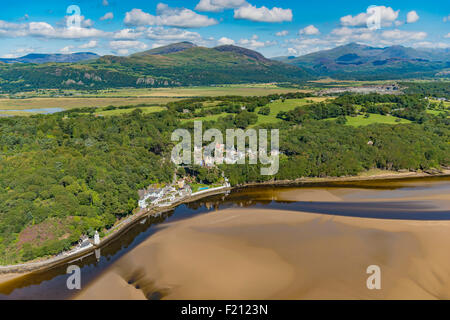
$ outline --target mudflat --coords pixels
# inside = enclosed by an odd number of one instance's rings
[[[450,299],[450,273],[449,269],[450,253],[446,244],[450,243],[450,221],[423,221],[376,219],[347,217],[287,210],[278,210],[237,206],[169,224],[160,225],[162,229],[122,257],[81,292],[76,299],[143,299],[157,296],[166,299]],[[424,201],[433,201],[440,210],[450,210],[450,200],[446,183],[442,188],[429,192],[425,190],[400,191],[323,188],[301,188],[275,189],[259,197],[288,201],[361,201],[365,200],[382,201],[413,200],[417,197]],[[367,278],[371,275],[366,273],[367,267],[375,264],[381,268],[381,290],[369,290],[366,285]]]

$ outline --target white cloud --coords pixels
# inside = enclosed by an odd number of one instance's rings
[[[218,21],[203,15],[201,15],[189,9],[183,8],[171,8],[167,5],[163,3],[159,3],[157,6],[157,15],[152,15],[145,12],[140,9],[134,9],[126,13],[124,23],[128,25],[138,26],[151,25],[160,25],[188,28],[212,26],[218,23]]]
[[[64,54],[68,54],[73,53],[72,49],[75,47],[72,46],[66,46],[62,48],[61,47],[60,52]]]
[[[258,8],[255,6],[249,4],[234,10],[234,18],[239,19],[244,19],[259,22],[270,22],[272,23],[277,22],[292,21],[293,15],[291,9],[284,9],[276,7],[269,9],[265,6]]]
[[[407,23],[414,23],[418,21],[419,20],[419,16],[416,11],[410,11],[409,13],[408,11],[407,18]]]
[[[302,35],[316,35],[320,34],[319,28],[318,30],[314,25],[310,25],[306,27],[300,30],[299,29],[299,34]]]
[[[122,56],[127,55],[129,54],[129,50],[127,49],[119,49],[118,51],[117,49],[117,54]]]
[[[447,38],[450,38],[450,33],[448,33],[448,34],[443,37]]]
[[[89,49],[96,48],[98,45],[98,41],[94,40],[93,40],[89,41],[89,42],[79,46],[79,48],[84,49]]]
[[[286,30],[282,30],[284,31],[277,32],[275,35],[279,37],[287,36],[289,33],[290,32]]]
[[[450,44],[448,43],[439,42],[435,43],[426,41],[422,42],[419,42],[414,44],[414,47],[428,48],[435,49],[445,49],[450,48]]]
[[[408,40],[422,40],[427,37],[427,33],[425,32],[416,32],[404,31],[396,29],[394,30],[389,30],[382,32],[381,36],[386,39],[392,39],[396,40],[400,39],[405,41]]]
[[[105,32],[94,28],[77,27],[63,28],[56,28],[49,24],[45,22],[30,22],[24,26],[20,25],[17,25],[16,28],[11,28],[10,36],[27,36],[44,37],[54,39],[78,39],[82,38],[103,37],[109,34]]]
[[[234,45],[235,43],[236,42],[232,39],[225,37],[223,37],[221,38],[217,41],[218,46],[219,45]]]
[[[81,18],[83,18],[81,24],[82,27],[89,28],[93,26],[94,24],[94,22],[90,19],[84,19],[84,17]]]
[[[123,29],[119,31],[115,32],[113,38],[119,40],[134,40],[142,36],[143,34],[143,32],[138,32],[134,29],[132,29],[126,28],[128,29]]]
[[[357,27],[366,26],[368,20],[372,15],[373,11],[379,12],[382,26],[390,26],[398,17],[400,10],[394,11],[391,7],[379,6],[374,7],[369,7],[365,13],[361,13],[355,16],[349,15],[341,17],[340,21],[342,26],[346,26]]]
[[[146,37],[150,39],[162,41],[172,42],[177,41],[200,41],[202,38],[199,33],[181,29],[175,28],[151,27],[149,27],[145,32]]]
[[[49,37],[64,39],[76,39],[83,38],[102,37],[107,35],[108,34],[103,31],[91,28],[67,28],[59,30],[55,30],[55,34],[52,36],[51,34]]]
[[[292,48],[288,48],[288,49],[287,51],[289,55],[298,55],[298,51],[296,49]]]
[[[200,1],[195,8],[195,10],[206,12],[220,12],[224,10],[225,9],[231,9],[240,7],[249,4],[244,0],[200,0]]]
[[[286,41],[287,47],[287,54],[292,55],[302,55],[321,50],[328,49],[333,44],[329,40],[318,38],[304,38],[300,39],[290,39]]]
[[[108,0],[103,0],[102,3],[103,6],[108,6],[109,4]]]
[[[16,58],[24,56],[31,53],[35,52],[35,49],[33,48],[19,48],[8,54],[3,55],[2,58]]]
[[[443,22],[445,22],[450,21],[450,15],[447,16],[443,18]]]
[[[22,28],[26,26],[26,24],[20,24],[12,23],[2,20],[0,20],[0,29],[13,29]]]
[[[332,30],[330,35],[338,38],[332,38],[338,44],[342,44],[348,42],[353,42],[358,41],[367,42],[374,41],[377,35],[371,30],[367,28],[354,28],[343,27],[337,28]]]
[[[20,48],[16,50],[15,49],[15,53],[22,55],[25,55],[33,52],[36,50],[33,48]]]
[[[257,40],[260,38],[256,35],[253,35],[251,39],[240,39],[238,43],[239,43],[239,45],[252,49],[256,49],[260,48],[269,47],[277,44],[276,42],[272,41],[261,41]]]
[[[32,22],[28,24],[29,28],[29,34],[32,35],[41,36],[45,36],[50,37],[55,36],[56,32],[56,30],[49,24],[45,22]]]
[[[109,12],[107,13],[99,19],[102,21],[107,20],[112,20],[114,18],[114,14],[111,12]]]
[[[115,41],[110,41],[109,44],[110,48],[114,50],[126,49],[143,50],[147,49],[149,47],[144,43],[139,41],[127,40],[119,40]]]

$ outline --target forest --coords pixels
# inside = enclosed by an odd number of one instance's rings
[[[344,95],[330,101],[309,104],[278,115],[279,123],[257,125],[258,112],[267,112],[272,100],[307,98],[308,94],[298,93],[260,97],[242,97],[198,98],[169,103],[166,111],[145,115],[140,109],[118,116],[96,117],[91,109],[75,109],[61,113],[23,117],[0,118],[0,264],[9,264],[57,254],[73,245],[84,234],[91,235],[97,230],[103,232],[120,218],[132,214],[137,206],[138,196],[137,191],[153,183],[170,182],[177,169],[169,159],[172,148],[171,134],[177,128],[193,129],[192,122],[182,120],[194,117],[193,112],[227,112],[227,116],[204,122],[203,129],[216,128],[223,131],[228,128],[280,128],[280,171],[274,176],[260,176],[259,165],[223,165],[219,167],[234,185],[260,181],[294,179],[305,177],[349,176],[374,168],[393,170],[426,170],[450,165],[450,122],[445,109],[438,115],[426,113],[427,103],[420,95]],[[374,124],[356,127],[346,125],[346,119],[357,114],[391,114],[413,121],[407,124]],[[207,169],[191,168],[203,183],[212,183],[218,172]],[[203,108],[204,102],[215,103],[211,108]]]

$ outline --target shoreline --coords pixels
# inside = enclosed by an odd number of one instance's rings
[[[410,172],[387,172],[374,174],[353,176],[337,177],[309,178],[301,178],[294,180],[283,180],[248,183],[231,187],[224,187],[219,190],[215,189],[207,190],[198,194],[194,194],[188,197],[182,199],[166,207],[153,208],[141,211],[129,217],[117,225],[113,231],[102,239],[99,245],[75,254],[63,256],[55,256],[42,260],[7,266],[0,266],[0,284],[2,284],[23,276],[28,273],[45,270],[87,255],[104,246],[128,230],[143,218],[151,216],[159,216],[177,207],[181,204],[199,200],[203,198],[228,191],[260,186],[264,187],[277,186],[299,186],[315,185],[319,186],[323,184],[352,182],[389,181],[415,179],[439,177],[450,177],[450,169],[444,169],[440,173]]]

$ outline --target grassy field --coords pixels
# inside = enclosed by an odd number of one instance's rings
[[[411,121],[404,119],[399,118],[392,116],[383,115],[375,114],[370,114],[370,118],[365,118],[364,115],[359,115],[355,117],[348,116],[346,117],[347,121],[346,125],[348,125],[356,127],[360,126],[364,126],[376,123],[393,124],[410,123]],[[336,120],[336,118],[332,118],[330,119],[325,119],[324,121]]]
[[[439,110],[433,110],[427,109],[427,113],[437,116],[441,114],[441,113],[445,113],[445,111]],[[450,111],[448,109],[447,111],[447,115]],[[450,118],[450,114],[449,116],[446,117],[449,118]]]
[[[106,96],[111,95],[125,95],[155,97],[211,97],[231,95],[244,96],[259,96],[273,94],[280,94],[292,92],[298,92],[302,90],[296,89],[281,88],[274,86],[250,85],[234,86],[230,85],[230,86],[204,87],[194,87],[172,88],[139,89],[127,89],[119,90],[116,92],[107,92],[101,93]]]
[[[115,106],[136,105],[141,104],[155,104],[162,105],[172,101],[179,100],[174,98],[32,98],[28,99],[0,99],[0,114],[5,110],[19,110],[34,109],[57,108],[68,110],[69,109],[87,107],[104,107],[112,105]]]
[[[71,97],[110,98],[115,98],[133,97],[137,98],[152,97],[167,97],[171,98],[194,97],[209,97],[229,95],[250,96],[256,96],[267,95],[277,93],[281,94],[291,92],[307,92],[304,90],[289,88],[281,88],[273,84],[246,84],[241,85],[204,86],[196,87],[162,88],[130,88],[116,89],[100,90],[95,92],[66,90],[62,93],[52,90],[41,90],[37,92],[21,93],[20,96],[27,97],[45,97],[56,98],[55,95],[71,95]]]
[[[165,107],[155,106],[153,107],[145,107],[137,108],[123,109],[119,109],[103,111],[96,113],[96,115],[105,116],[115,116],[123,114],[129,113],[137,109],[138,109],[142,110],[144,114],[153,113],[162,111],[167,109]]]
[[[310,97],[312,98],[298,99],[286,99],[283,103],[281,99],[268,104],[271,110],[269,115],[262,115],[257,112],[262,108],[257,108],[255,112],[258,116],[258,121],[255,125],[263,124],[268,123],[276,123],[282,120],[276,118],[277,114],[281,111],[289,111],[294,109],[297,107],[306,105],[312,102],[319,102],[327,100],[333,98],[317,97]],[[192,119],[187,119],[181,120],[184,122],[195,121],[193,120],[202,121],[216,121],[220,117],[226,116],[228,113],[220,113],[222,114],[209,115],[204,117],[200,117]]]
[[[183,122],[198,121],[215,121],[220,117],[222,117],[228,115],[227,113],[220,113],[222,114],[209,115],[207,116],[190,119],[184,119],[180,120]]]
[[[0,111],[0,117],[5,116],[29,116],[31,114],[35,114],[33,113],[32,113],[24,111]]]
[[[24,111],[29,109],[60,108],[66,110],[75,108],[92,107],[120,106],[144,104],[159,105],[163,105],[169,102],[191,97],[214,97],[230,95],[249,96],[260,96],[278,93],[299,92],[299,89],[287,88],[280,88],[273,84],[255,84],[253,85],[232,85],[209,87],[156,88],[154,89],[138,89],[132,88],[103,90],[92,93],[85,91],[72,91],[68,90],[61,93],[55,90],[41,90],[38,92],[32,92],[20,94],[21,99],[13,99],[5,97],[0,98],[0,114],[7,115],[30,115],[35,113]]]
[[[269,115],[264,115],[258,114],[258,124],[271,123],[278,122],[282,120],[276,118],[277,114],[281,111],[289,111],[294,109],[297,107],[307,105],[311,101],[315,103],[324,101],[328,99],[332,99],[333,98],[317,97],[311,97],[313,98],[299,99],[288,99],[283,102],[282,100],[278,100],[268,104],[271,110]],[[256,114],[260,109],[261,108],[256,108]]]

